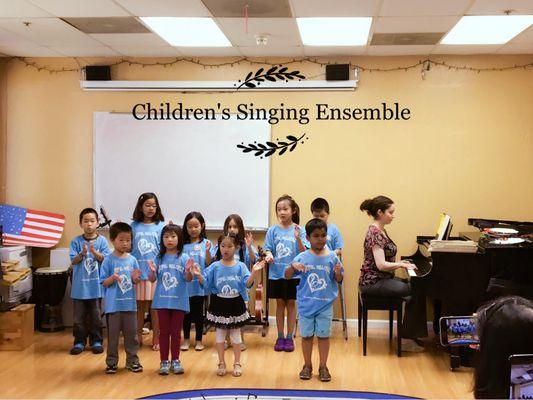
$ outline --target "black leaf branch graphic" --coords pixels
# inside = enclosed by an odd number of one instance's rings
[[[281,65],[278,66],[274,66],[269,69],[265,72],[265,68],[261,68],[255,72],[249,72],[244,80],[239,80],[237,90],[244,86],[248,88],[255,88],[261,84],[261,82],[270,81],[270,82],[283,81],[287,81],[297,79],[302,80],[306,78],[298,70],[292,71],[288,71],[288,68]],[[237,84],[233,85],[237,87]]]
[[[256,142],[245,145],[243,142],[236,147],[242,149],[243,153],[254,153],[254,156],[263,158],[264,157],[269,157],[273,155],[277,152],[281,157],[288,149],[290,153],[296,148],[299,143],[304,144],[303,138],[304,139],[308,140],[305,133],[298,137],[291,135],[286,135],[286,141],[281,141],[278,139],[275,140],[278,142],[272,142],[268,141],[264,143],[260,143]]]

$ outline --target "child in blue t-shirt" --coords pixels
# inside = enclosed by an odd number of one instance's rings
[[[141,279],[136,288],[138,337],[139,345],[142,346],[143,342],[142,331],[144,326],[145,314],[150,311],[151,323],[151,327],[153,331],[152,340],[152,349],[155,351],[159,350],[159,333],[157,313],[151,309],[151,303],[155,290],[155,285],[148,278],[150,270],[148,262],[153,260],[159,253],[159,247],[161,234],[164,224],[164,219],[157,196],[153,193],[148,192],[140,195],[133,213],[133,221],[131,225],[133,233],[133,244],[131,253],[138,261],[141,271]]]
[[[200,212],[191,212],[186,215],[183,225],[183,231],[184,241],[183,254],[193,259],[194,262],[199,265],[202,272],[212,261],[211,251],[212,243],[206,238],[205,223],[204,218]],[[192,281],[187,283],[190,307],[190,311],[185,316],[183,325],[184,339],[180,347],[182,351],[187,351],[190,346],[190,332],[192,323],[195,323],[195,351],[201,351],[205,348],[202,342],[204,318],[204,305],[206,298],[206,291],[195,276]]]
[[[338,228],[335,224],[328,222],[330,211],[329,205],[326,199],[322,198],[316,198],[311,204],[311,212],[313,217],[321,219],[327,224],[327,244],[329,249],[335,252],[340,260],[342,251],[344,244],[343,238]]]
[[[104,237],[99,235],[96,230],[98,226],[98,212],[92,208],[84,208],[79,215],[79,224],[83,230],[83,234],[74,238],[70,244],[70,254],[72,274],[71,285],[71,296],[73,300],[73,328],[74,344],[69,353],[75,355],[80,354],[85,348],[88,338],[93,354],[99,354],[103,352],[102,326],[100,304],[103,293],[99,279],[99,268],[101,263],[110,252],[107,241]]]
[[[242,376],[242,367],[240,363],[241,345],[241,327],[245,325],[250,317],[244,301],[248,299],[247,289],[253,285],[254,279],[258,278],[262,268],[267,264],[263,260],[252,267],[252,274],[244,263],[235,260],[234,255],[237,249],[237,239],[234,234],[222,235],[217,240],[222,259],[211,264],[202,274],[199,266],[195,263],[192,269],[193,274],[198,277],[200,284],[204,285],[208,293],[212,294],[207,315],[207,319],[216,326],[216,346],[219,360],[217,375],[222,376],[226,374],[226,366],[224,356],[224,341],[229,330],[230,337],[233,344],[234,359],[233,376]]]
[[[152,304],[152,308],[157,310],[159,320],[160,336],[160,366],[159,373],[167,376],[171,370],[175,374],[183,374],[184,370],[179,359],[180,342],[182,326],[185,313],[189,312],[189,299],[186,281],[192,280],[192,275],[189,271],[194,262],[182,253],[183,247],[183,234],[180,227],[171,223],[163,228],[161,236],[160,252],[154,261],[149,262],[150,269],[149,280],[157,283]],[[168,360],[169,352],[169,346],[171,351],[171,361]]]
[[[225,220],[223,227],[223,234],[227,235],[231,233],[237,237],[237,248],[235,254],[235,259],[238,261],[242,261],[250,270],[258,257],[257,249],[253,246],[254,240],[252,232],[246,232],[242,218],[237,214],[230,214]],[[220,257],[218,245],[216,245],[211,248],[211,254],[213,258],[218,260],[222,257]]]
[[[300,374],[300,378],[306,380],[311,378],[312,370],[311,360],[313,343],[313,336],[317,336],[318,340],[319,358],[320,363],[318,372],[321,381],[331,381],[331,376],[327,367],[327,361],[329,350],[329,337],[331,333],[331,324],[333,316],[333,303],[338,294],[338,283],[342,282],[343,276],[343,268],[337,256],[327,246],[327,225],[323,220],[316,218],[309,221],[305,227],[307,237],[310,242],[311,249],[297,255],[285,271],[285,276],[288,280],[294,276],[300,276],[300,282],[297,289],[297,303],[299,315],[300,331],[302,338],[302,348],[304,359],[304,366]]]
[[[237,248],[234,256],[236,261],[242,261],[250,270],[254,264],[258,256],[257,251],[253,244],[254,242],[253,236],[251,232],[246,232],[242,218],[236,214],[230,214],[225,220],[223,227],[223,234],[227,235],[231,233],[235,235],[237,239]],[[221,256],[218,245],[216,245],[211,249],[212,257],[216,260],[220,260]],[[246,346],[244,342],[244,337],[242,337],[241,346],[242,351],[246,350]],[[225,348],[227,348],[229,343],[229,337],[225,342]]]
[[[108,375],[116,373],[118,368],[118,348],[120,332],[122,331],[124,338],[124,345],[127,356],[126,363],[126,368],[133,372],[142,372],[142,368],[137,355],[139,344],[137,336],[136,297],[135,285],[141,280],[141,272],[137,260],[127,252],[131,249],[132,229],[127,223],[117,222],[110,227],[110,238],[115,250],[104,259],[101,267],[100,280],[105,289],[105,311],[107,320],[108,344],[106,361],[107,367],[105,371]]]
[[[296,321],[296,311],[295,302],[298,279],[285,279],[284,274],[285,269],[298,253],[306,250],[306,243],[305,234],[299,225],[299,207],[292,197],[285,195],[276,200],[276,212],[279,224],[270,227],[267,232],[264,247],[266,254],[265,260],[270,264],[268,272],[267,298],[276,299],[276,320],[278,335],[274,348],[275,351],[283,351],[290,352],[294,351],[294,342],[293,338]],[[287,336],[284,335],[285,315],[287,309]]]

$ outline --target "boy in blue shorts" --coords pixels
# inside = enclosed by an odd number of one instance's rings
[[[127,223],[117,222],[110,227],[110,238],[115,250],[104,259],[101,267],[100,280],[105,289],[105,311],[107,320],[108,340],[106,363],[107,367],[105,371],[108,375],[117,373],[119,336],[122,330],[124,338],[124,345],[126,353],[126,369],[135,372],[142,372],[142,368],[137,355],[139,344],[137,336],[136,296],[135,285],[141,280],[141,271],[136,258],[130,255],[132,236],[132,229]]]
[[[290,279],[294,276],[300,277],[300,282],[297,288],[297,297],[296,301],[299,315],[300,331],[302,338],[302,348],[304,359],[304,366],[299,375],[300,379],[309,380],[312,375],[312,367],[311,360],[313,344],[313,336],[317,335],[320,365],[318,371],[320,381],[331,381],[331,376],[327,367],[327,361],[329,350],[329,337],[331,333],[331,326],[333,315],[333,303],[338,294],[338,287],[337,282],[342,282],[344,270],[336,254],[327,247],[327,225],[322,219],[314,218],[307,223],[305,227],[307,237],[312,248],[297,255],[285,271],[285,278]]]
[[[330,212],[329,204],[326,199],[322,198],[316,198],[311,204],[311,212],[314,218],[318,218],[324,221],[327,225],[327,244],[330,250],[334,251],[336,255],[340,258],[344,244],[342,236],[337,226],[332,223],[328,223]]]
[[[82,353],[86,346],[88,338],[93,353],[98,354],[103,352],[102,326],[100,304],[103,292],[99,279],[99,268],[105,256],[109,254],[110,250],[106,239],[97,233],[98,221],[97,211],[92,208],[84,208],[79,215],[79,224],[83,230],[83,234],[74,238],[70,244],[70,253],[72,277],[71,284],[71,296],[73,300],[73,329],[74,343],[69,354],[76,355]]]

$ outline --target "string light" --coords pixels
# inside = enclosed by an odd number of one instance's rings
[[[231,67],[246,63],[250,65],[263,65],[272,67],[281,64],[285,65],[307,63],[322,66],[332,64],[331,62],[323,61],[307,57],[290,59],[283,62],[277,62],[273,63],[266,60],[259,61],[244,57],[235,60],[217,63],[209,63],[193,58],[177,58],[164,62],[144,62],[131,59],[121,59],[115,62],[105,65],[114,66],[122,65],[147,67],[158,66],[164,67],[176,65],[180,63],[188,63],[200,66],[204,68],[214,68]],[[362,72],[384,72],[407,71],[422,66],[423,71],[427,71],[432,67],[439,67],[448,68],[448,70],[476,72],[499,72],[520,69],[526,69],[533,68],[533,62],[522,64],[517,64],[500,67],[473,67],[466,65],[458,65],[450,64],[444,61],[438,61],[427,58],[415,63],[406,65],[385,68],[367,67],[357,64],[349,63],[350,69],[357,69]],[[77,68],[63,68],[59,69],[40,65],[35,62],[30,62],[24,57],[10,57],[7,62],[15,60],[23,63],[25,66],[34,68],[39,71],[43,70],[50,73],[71,72],[79,72],[83,68],[75,57],[74,59],[79,67]]]

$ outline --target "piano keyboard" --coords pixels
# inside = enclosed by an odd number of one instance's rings
[[[416,270],[412,269],[407,269],[407,272],[410,277],[422,277],[426,275],[431,271],[432,267],[432,261],[427,261],[425,262],[418,262],[414,264],[418,267],[417,268]],[[410,262],[414,263],[413,261]]]

